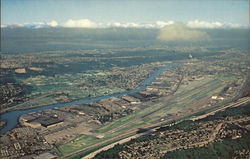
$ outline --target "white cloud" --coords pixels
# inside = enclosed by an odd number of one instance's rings
[[[161,28],[165,26],[170,25],[176,23],[173,21],[156,21],[157,28],[158,27],[160,27]]]
[[[118,22],[113,22],[115,23],[111,23],[110,26],[117,27],[121,27],[122,25],[122,24]]]
[[[97,24],[96,23],[91,21],[88,19],[83,19],[75,20],[69,19],[69,20],[65,22],[65,23],[61,26],[71,28],[77,27],[75,28],[93,28],[97,27]]]
[[[1,24],[1,28],[2,26],[5,27],[15,28],[18,27],[25,27],[25,25],[24,24],[20,24],[17,23],[13,24],[8,24],[4,25],[6,24]]]
[[[113,22],[111,23],[107,23],[103,25],[99,25],[99,27],[114,27],[129,28],[138,28],[143,27],[143,25],[136,23],[132,22],[124,23],[117,22]]]
[[[36,28],[57,27],[79,28],[107,28],[111,27],[130,28],[162,28],[166,26],[171,25],[177,23],[174,21],[157,21],[154,23],[141,23],[129,22],[125,23],[117,22],[108,22],[104,23],[104,22],[100,23],[94,22],[88,19],[80,19],[76,20],[70,19],[60,24],[57,21],[53,20],[49,22],[35,22],[31,23],[15,24],[6,25],[2,24],[1,27],[21,27]],[[230,23],[226,23],[215,21],[216,22],[211,22],[196,20],[192,20],[194,21],[189,21],[186,23],[187,27],[192,28],[208,28],[212,29],[215,28],[239,28],[243,27],[245,28],[250,26],[242,26],[238,24]]]
[[[237,28],[244,27],[238,24],[233,23],[229,23],[226,25],[230,28]]]
[[[154,24],[144,24],[144,27],[147,28],[156,28],[156,25]]]
[[[191,21],[187,22],[187,26],[193,28],[221,28],[225,25],[223,23],[219,22],[215,21],[217,22],[208,22],[204,21],[194,20],[195,21]]]
[[[8,25],[6,26],[15,27],[24,27],[37,29],[40,28],[56,27],[58,26],[58,23],[54,20],[50,21],[52,22],[38,22],[28,23],[18,24]]]
[[[24,26],[30,28],[32,28],[36,29],[46,27],[46,24],[43,22],[34,22],[32,23],[25,23]]]
[[[114,27],[129,28],[161,28],[167,25],[170,25],[176,23],[173,21],[158,21],[155,23],[137,23],[133,22],[123,23],[118,22],[106,23],[99,23],[98,26],[99,27],[103,28],[108,27]]]
[[[214,22],[209,22],[205,21],[193,20],[195,21],[191,21],[187,22],[187,26],[191,28],[207,28],[211,29],[218,28],[239,28],[244,26],[238,25],[240,24],[230,23],[225,23],[216,21]]]
[[[158,35],[157,38],[158,40],[165,41],[200,41],[207,40],[209,39],[209,35],[205,32],[190,28],[185,25],[181,23],[173,23],[175,24],[167,25],[160,30]]]
[[[1,28],[3,28],[7,27],[7,25],[1,24]]]
[[[123,27],[127,28],[130,27],[136,28],[141,27],[141,25],[137,23],[131,22],[123,24]]]
[[[46,24],[51,27],[57,27],[58,25],[58,23],[54,20],[50,21],[52,22],[47,22]]]

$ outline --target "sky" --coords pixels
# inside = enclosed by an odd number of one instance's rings
[[[245,26],[249,27],[249,0],[1,0],[1,26],[15,24],[26,25],[30,24],[44,26],[44,25],[56,27],[56,26],[75,27],[89,27],[112,26],[135,27],[146,26],[150,27],[167,25],[177,21],[184,23],[192,27],[206,27],[210,28],[217,27],[228,26],[232,27]]]

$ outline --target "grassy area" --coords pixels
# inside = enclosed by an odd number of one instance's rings
[[[125,88],[119,88],[110,84],[100,83],[105,81],[105,80],[111,72],[92,72],[94,71],[86,73],[64,74],[57,74],[54,76],[37,75],[24,77],[22,76],[16,76],[15,78],[18,82],[22,84],[30,87],[30,93],[26,95],[29,98],[28,101],[16,105],[12,108],[26,108],[34,106],[39,106],[60,103],[62,103],[66,101],[70,101],[90,97],[94,97],[106,95],[125,91]]]
[[[99,129],[98,129],[93,132],[100,133],[104,133],[120,126],[126,123],[135,119],[136,118],[136,114],[138,113],[134,114],[133,114],[122,118],[110,123],[108,123]]]
[[[119,119],[110,123],[108,123],[102,127],[94,131],[94,132],[99,133],[104,133],[116,128],[127,123],[132,122],[131,124],[136,123],[134,122],[139,122],[141,121],[136,119],[139,119],[146,114],[156,110],[160,107],[162,106],[162,104],[159,104],[155,105],[151,107],[146,108],[140,111],[134,113],[130,115]],[[118,129],[119,131],[121,130],[119,129]],[[144,120],[147,121],[149,120]]]
[[[81,152],[77,153],[72,156],[68,157],[65,158],[70,159],[80,159],[85,156],[91,153],[92,152],[93,152],[101,148],[113,143],[129,137],[135,134],[128,134],[130,135],[125,135],[124,137],[110,141],[111,142],[107,142],[96,147],[92,148],[89,149],[83,152]]]
[[[142,126],[150,122],[151,121],[156,120],[156,117],[148,117],[142,121],[143,120],[135,120],[148,113],[158,109],[159,108],[163,106],[162,104],[158,104],[153,107],[149,107],[141,111],[137,112],[136,113],[122,118],[115,121],[111,123],[109,123],[99,129],[98,129],[93,132],[98,133],[104,133],[112,130],[127,123],[131,122],[130,124],[126,125],[125,126],[118,129],[113,133],[111,133],[103,138],[102,140],[106,140],[115,136],[116,135],[120,134],[125,131],[133,128]],[[193,95],[198,96],[198,97],[194,99],[197,100],[206,96],[207,96],[207,93],[215,90],[221,85],[216,81],[213,83],[209,83],[212,84],[217,83],[216,87],[212,88],[209,84],[204,90],[194,91],[194,95],[192,92]],[[67,147],[70,147],[70,148],[72,152],[74,151],[72,149],[76,150],[80,148],[78,147],[84,147],[84,145],[80,144],[82,146],[75,146],[74,143],[68,143],[67,142]],[[182,103],[172,104],[173,107],[177,107],[184,106],[191,97],[192,99],[192,95],[190,98],[185,99]],[[171,108],[168,107],[160,114],[163,115]],[[91,140],[94,142],[88,144],[92,144],[95,142],[99,142],[96,140]],[[83,140],[80,142],[84,142],[85,139],[83,138],[78,140]],[[159,113],[156,113],[157,116],[159,116]],[[74,145],[71,147],[71,144]],[[66,151],[63,152],[66,153]]]
[[[63,145],[58,148],[58,150],[59,150],[61,154],[67,154],[73,152],[77,150],[85,147],[91,144],[96,143],[101,139],[99,139],[92,136],[82,135],[72,140],[66,144]]]
[[[177,95],[180,100],[177,101],[179,102],[170,105],[160,111],[160,113],[158,113],[154,114],[158,116],[160,115],[164,115],[170,110],[176,107],[182,107],[192,103],[194,103],[198,100],[202,99],[202,98],[210,96],[219,92],[223,88],[223,84],[217,79],[210,81],[209,82],[204,84],[202,83],[199,84],[203,86],[203,87],[199,89],[195,89],[190,92],[190,90],[185,92],[187,93],[185,94],[181,93],[181,97],[178,93]],[[117,121],[111,123],[95,131],[96,132],[101,132],[103,133],[107,131],[111,130],[136,118],[138,118],[163,106],[162,104],[158,105],[154,105],[154,107],[150,107],[145,109],[141,111],[131,115],[123,118]],[[188,93],[188,97],[187,95]]]
[[[231,76],[217,76],[218,77],[200,81],[197,81],[195,87],[186,87],[182,88],[181,92],[175,95],[177,96],[173,98],[177,100],[175,103],[167,105],[164,108],[165,103],[160,103],[150,107],[144,109],[128,116],[119,119],[110,123],[105,124],[104,126],[94,131],[96,133],[102,133],[111,132],[102,139],[86,139],[86,137],[75,138],[79,140],[78,141],[68,143],[60,147],[61,151],[65,154],[72,152],[85,147],[85,140],[88,141],[86,144],[90,145],[98,142],[107,140],[124,132],[133,128],[140,127],[144,125],[149,123],[149,122],[157,120],[163,117],[168,113],[173,112],[173,110],[177,111],[189,104],[194,103],[198,100],[211,96],[220,92],[225,85],[222,81],[226,80],[226,77],[230,77],[229,81],[235,79]],[[159,108],[163,108],[155,113],[151,114],[147,117],[145,119],[141,119],[141,117],[149,113],[159,109]]]
[[[144,125],[148,122],[149,119],[145,119],[144,121],[137,121],[134,123],[129,124],[129,125],[122,128],[115,132],[105,136],[105,137],[101,139],[95,138],[91,136],[82,135],[67,143],[63,145],[58,148],[61,154],[64,155],[78,150],[82,149],[87,146],[100,142],[110,139],[115,136],[122,134],[122,132],[126,131],[126,130],[130,129]],[[112,125],[113,127],[122,126],[118,124],[120,124],[127,121],[133,120],[129,115],[130,118],[123,119],[122,121],[117,122],[116,121],[114,125]],[[101,130],[106,132],[107,131],[112,129],[108,129]],[[98,132],[99,128],[98,130],[95,130]],[[104,144],[107,145],[109,144]]]
[[[29,108],[33,106],[40,106],[45,105],[54,104],[58,103],[55,98],[54,98],[50,96],[44,96],[46,97],[41,97],[33,99],[23,103],[19,104],[12,108]]]
[[[100,89],[96,90],[86,90],[86,91],[76,88],[78,87],[69,88],[69,90],[68,87],[64,89],[67,91],[57,90],[53,93],[45,95],[41,94],[33,96],[34,97],[30,96],[30,100],[27,101],[23,103],[16,105],[15,108],[28,108],[34,106],[40,106],[54,104],[58,103],[62,103],[66,102],[64,100],[70,101],[79,99],[88,98],[89,96],[94,97],[96,97],[125,91],[126,90],[114,87],[101,87]],[[58,92],[58,96],[57,94]]]
[[[239,75],[231,74],[227,73],[229,74],[224,74],[218,75],[218,79],[225,81],[230,81],[230,82],[234,81],[238,76],[239,78]]]
[[[199,147],[184,149],[175,150],[167,153],[160,159],[166,159],[164,158],[173,159],[188,159],[192,158],[196,159],[205,158],[203,159],[219,158],[223,159],[232,158],[234,151],[239,150],[249,150],[250,146],[250,133],[245,132],[241,138],[236,139],[226,138],[222,138],[223,140],[219,142],[215,142],[211,143],[204,147]],[[127,146],[132,145],[132,147],[138,144],[143,142],[146,146],[151,145],[150,141],[158,138],[157,134],[153,135],[145,135],[120,145],[116,145],[116,146],[106,151],[101,152],[94,157],[96,159],[102,159],[119,158],[119,152],[125,151],[126,152],[131,152],[131,149],[128,150]],[[229,108],[224,111],[217,112],[215,115],[209,116],[202,120],[207,121],[211,121],[215,119],[228,117],[233,116],[239,116],[237,117],[245,116],[243,117],[249,116],[250,109],[249,104],[244,104],[238,107]],[[190,131],[194,130],[199,129],[197,124],[204,121],[197,121],[184,120],[179,123],[174,125],[170,127],[163,127],[158,130],[168,133],[169,130],[179,130]],[[159,142],[159,145],[154,145],[151,149],[148,147],[149,151],[155,150],[162,145]],[[246,155],[240,154],[237,158],[246,158]],[[233,127],[228,127],[228,129],[232,129],[232,131],[238,128]],[[145,154],[145,151],[140,152],[135,150],[135,152]],[[247,123],[244,124],[247,125]]]

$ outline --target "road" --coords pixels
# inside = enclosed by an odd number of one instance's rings
[[[149,132],[145,132],[138,134],[135,133],[138,131],[138,128],[133,128],[120,135],[114,137],[104,141],[91,145],[85,148],[72,153],[66,155],[61,158],[67,158],[73,156],[77,154],[82,153],[95,148],[100,147],[103,145],[108,144],[105,146],[93,152],[82,158],[83,159],[88,159],[92,158],[97,154],[104,150],[107,150],[111,148],[115,145],[119,143],[120,144],[124,143],[134,138],[144,135]],[[232,107],[236,107],[246,103],[250,102],[250,97],[245,97],[233,102],[228,104],[213,111],[203,115],[201,115],[195,118],[195,120],[201,119],[213,114],[219,111],[221,111],[227,108]],[[169,124],[165,121],[164,121],[154,124],[148,124],[141,127],[139,128],[151,128],[152,131],[150,132],[153,132],[158,128],[165,124]],[[110,144],[107,143],[113,142]]]

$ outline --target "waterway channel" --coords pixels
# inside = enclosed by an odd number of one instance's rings
[[[76,100],[71,102],[55,104],[42,106],[40,107],[33,108],[22,110],[17,110],[8,112],[1,114],[0,115],[0,119],[6,123],[2,129],[0,130],[0,134],[4,134],[9,131],[16,127],[18,123],[20,116],[21,116],[28,113],[40,111],[47,109],[52,109],[67,106],[80,104],[84,104],[101,100],[102,99],[104,99],[112,97],[117,97],[131,94],[139,92],[143,90],[154,81],[157,76],[158,76],[163,72],[168,70],[177,65],[177,63],[173,64],[166,65],[162,67],[154,72],[150,74],[148,78],[144,80],[142,84],[137,88],[133,90],[123,91],[125,92],[120,92],[109,95],[101,96],[93,98],[87,98]]]

